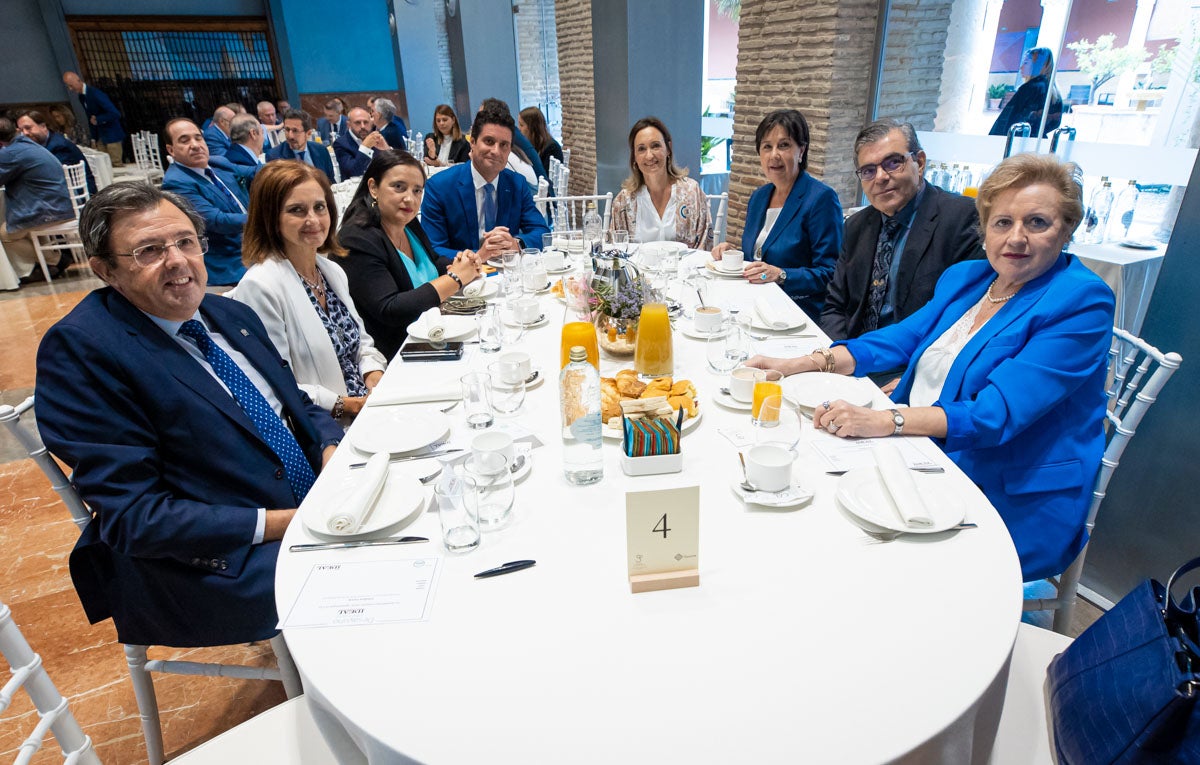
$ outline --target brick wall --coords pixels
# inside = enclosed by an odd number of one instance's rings
[[[878,0],[743,0],[740,19],[733,153],[730,184],[729,222],[730,240],[737,241],[743,227],[746,204],[751,193],[765,182],[754,147],[754,132],[764,115],[778,108],[797,108],[807,117],[811,131],[808,172],[836,189],[844,205],[852,204],[860,188],[853,173],[852,138],[867,120],[867,102]],[[936,103],[937,87],[932,92]]]
[[[591,6],[591,0],[555,0],[555,10],[558,51],[559,86],[562,100],[562,146],[571,150],[571,194],[592,194],[596,180],[595,111]]]
[[[545,114],[549,102],[557,103],[560,97],[559,84],[560,80],[557,47],[554,0],[514,0],[517,49],[520,79],[520,105],[515,105],[518,109],[530,106],[540,106]]]
[[[878,110],[880,117],[894,117],[910,121],[919,130],[933,130],[940,95],[949,20],[953,4],[952,0],[893,0],[888,20],[888,33]]]

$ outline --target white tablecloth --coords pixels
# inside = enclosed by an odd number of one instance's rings
[[[1103,279],[1113,290],[1116,300],[1115,325],[1136,335],[1140,333],[1166,251],[1166,245],[1159,245],[1159,249],[1150,251],[1133,249],[1114,244],[1072,245],[1071,251],[1077,255],[1084,264]]]
[[[723,379],[706,371],[703,343],[675,334],[676,376],[692,378],[700,392],[703,420],[684,440],[686,468],[679,474],[630,478],[619,471],[617,442],[606,445],[605,478],[593,487],[571,487],[563,477],[559,453],[556,379],[561,304],[545,295],[541,305],[555,319],[520,342],[551,380],[530,392],[518,419],[548,444],[534,451],[532,473],[518,485],[513,521],[503,530],[485,533],[479,549],[465,556],[446,555],[431,619],[425,623],[284,630],[316,714],[328,736],[366,754],[370,762],[487,763],[839,762],[987,762],[1002,704],[1009,657],[1021,611],[1020,571],[1014,548],[999,516],[972,484],[941,456],[977,529],[874,544],[835,507],[836,477],[826,475],[808,443],[801,446],[800,472],[817,495],[811,504],[794,511],[750,511],[732,495],[729,484],[737,474],[736,451],[717,429],[749,429],[747,413],[721,409],[711,398]],[[700,587],[631,595],[626,573],[624,491],[700,485]],[[436,512],[427,512],[403,531],[434,540],[426,545],[291,554],[286,545],[312,539],[298,521],[287,534],[276,577],[279,612],[285,615],[314,564],[444,554]],[[451,378],[493,360],[470,345],[459,363],[392,364],[380,387],[402,386],[409,380]],[[753,298],[777,287],[715,281],[709,302],[749,307]],[[502,562],[533,557],[538,566],[510,576],[474,581],[472,575]],[[344,444],[320,480],[338,479],[360,455]],[[606,374],[625,364],[601,361]],[[807,429],[806,440],[833,437]]]

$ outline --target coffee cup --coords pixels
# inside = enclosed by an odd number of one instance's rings
[[[738,401],[748,403],[753,400],[753,392],[755,383],[765,378],[765,370],[748,367],[737,367],[730,374],[728,387],[732,398]]]
[[[782,491],[790,486],[794,456],[792,452],[780,446],[760,445],[750,449],[745,456],[747,480],[758,490],[772,492]]]
[[[720,268],[725,271],[742,271],[745,258],[743,251],[730,249],[723,252]]]
[[[541,317],[540,304],[535,298],[519,298],[511,301],[511,307],[514,319],[521,324],[529,324],[537,321]]]
[[[695,310],[693,319],[695,330],[700,333],[710,334],[719,330],[723,324],[724,318],[724,313],[722,309],[714,306],[698,306]]]
[[[496,361],[503,365],[504,372],[502,382],[512,384],[526,380],[532,372],[531,358],[528,353],[517,351],[501,355]]]
[[[536,292],[545,288],[548,283],[548,277],[546,269],[542,263],[527,269],[523,271],[523,283],[524,289],[528,292]]]
[[[509,464],[513,462],[515,451],[513,439],[508,433],[500,430],[490,429],[473,437],[470,447],[472,456],[482,456],[490,453],[504,456]]]
[[[564,269],[565,265],[565,257],[564,253],[558,250],[544,250],[542,254],[543,263],[547,271],[560,271]]]

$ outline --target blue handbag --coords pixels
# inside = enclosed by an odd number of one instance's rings
[[[1175,570],[1165,587],[1154,579],[1143,582],[1084,632],[1067,650],[1052,661],[1048,670],[1049,704],[1052,712],[1054,745],[1059,765],[1151,765],[1200,762],[1200,625],[1197,614],[1200,586],[1176,603],[1171,591],[1176,580],[1200,566],[1198,557]]]

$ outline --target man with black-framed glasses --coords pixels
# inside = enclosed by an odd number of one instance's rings
[[[843,245],[820,320],[823,329],[835,340],[852,338],[907,317],[929,301],[941,272],[954,263],[983,256],[978,229],[978,218],[973,201],[924,182],[926,158],[912,125],[887,118],[869,124],[855,139],[856,171],[870,205],[846,220]]]

